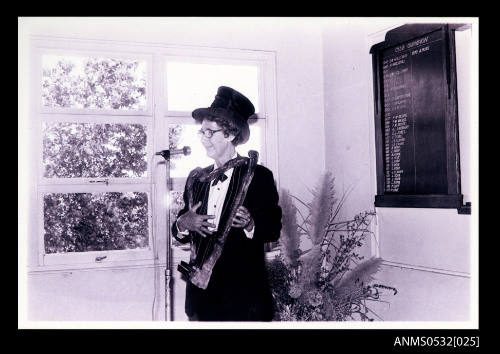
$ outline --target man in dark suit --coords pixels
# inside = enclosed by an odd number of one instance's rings
[[[191,320],[210,321],[270,321],[273,317],[273,302],[265,267],[264,243],[278,241],[281,228],[281,209],[278,204],[278,196],[272,172],[264,166],[256,165],[256,152],[248,158],[236,154],[235,146],[247,142],[250,134],[248,119],[256,111],[248,98],[232,88],[221,86],[218,90],[215,100],[210,107],[197,109],[191,113],[194,119],[201,124],[200,137],[208,156],[214,160],[214,164],[203,169],[197,168],[190,173],[184,193],[185,207],[180,211],[172,228],[173,236],[181,243],[191,243],[191,258],[189,264],[183,262],[179,269],[187,278],[185,311]]]

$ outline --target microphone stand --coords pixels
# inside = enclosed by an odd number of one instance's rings
[[[172,291],[171,287],[172,271],[172,258],[171,241],[170,218],[170,213],[171,207],[169,202],[168,209],[166,226],[166,256],[165,279],[165,321],[173,321],[172,300]],[[157,155],[161,155],[165,160],[166,172],[166,191],[168,200],[170,200],[171,183],[170,172],[170,150],[164,150],[160,153],[157,153]]]
[[[173,319],[172,294],[171,284],[172,276],[172,260],[171,237],[171,230],[170,226],[171,216],[170,218],[171,203],[169,203],[167,215],[166,252],[165,284],[165,321],[172,321]],[[173,150],[162,150],[154,155],[160,155],[166,160],[166,191],[168,200],[170,200],[170,192],[172,189],[172,182],[170,176],[170,158],[172,154],[179,154],[188,155],[192,152],[190,146],[185,146],[181,149]]]

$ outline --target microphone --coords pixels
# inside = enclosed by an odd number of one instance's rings
[[[191,153],[191,149],[189,146],[185,146],[181,149],[179,149],[163,150],[154,154],[156,155],[160,155],[164,157],[165,159],[169,159],[171,155],[177,155],[179,154],[188,155]]]

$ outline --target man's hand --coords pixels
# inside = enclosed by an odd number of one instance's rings
[[[243,206],[240,206],[237,211],[235,217],[233,218],[232,227],[240,228],[244,228],[248,231],[252,230],[254,226],[254,222],[248,210],[248,209]]]
[[[188,230],[197,232],[204,237],[213,233],[215,230],[209,230],[209,227],[214,228],[216,227],[216,225],[207,221],[209,219],[213,219],[216,217],[213,215],[197,215],[196,210],[201,206],[202,202],[201,201],[192,207],[184,214],[177,219],[177,225],[179,230],[183,231]]]

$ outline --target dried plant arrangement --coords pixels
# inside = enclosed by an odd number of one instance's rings
[[[382,261],[379,257],[365,260],[357,252],[367,237],[373,234],[370,228],[371,221],[375,215],[375,211],[365,211],[358,214],[351,220],[338,221],[338,216],[346,198],[345,192],[339,200],[335,197],[334,180],[330,173],[325,173],[312,193],[313,197],[310,203],[305,203],[285,190],[280,190],[280,203],[283,213],[282,222],[283,226],[279,244],[279,254],[268,263],[270,282],[275,303],[275,320],[282,321],[347,321],[351,320],[374,321],[373,316],[382,319],[368,307],[369,301],[382,301],[381,296],[390,291],[394,296],[398,291],[392,287],[380,284],[373,284],[373,275],[379,271]],[[306,252],[299,249],[302,237],[307,237],[312,245]],[[294,200],[308,212],[303,214],[295,205]]]

